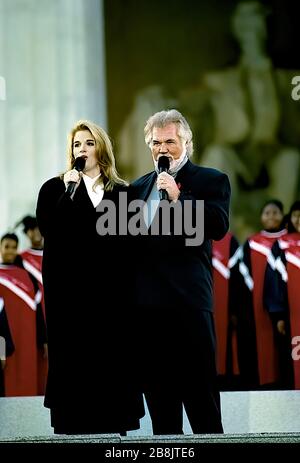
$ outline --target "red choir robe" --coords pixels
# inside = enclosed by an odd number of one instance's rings
[[[299,295],[300,273],[300,241],[298,238],[298,243],[292,243],[285,252],[286,261],[286,266],[288,277],[287,285],[288,291],[288,298],[289,312],[291,336],[291,341],[296,340],[297,336],[299,340],[300,332],[300,312]],[[292,356],[293,360],[294,378],[294,388],[300,390],[300,359],[296,356]]]
[[[253,321],[253,326],[249,325],[249,330],[254,329],[253,337],[255,338],[256,357],[257,379],[257,386],[262,386],[276,384],[279,380],[279,362],[277,346],[275,341],[273,323],[270,315],[264,306],[264,280],[268,257],[271,253],[271,249],[275,241],[286,234],[286,230],[282,230],[278,232],[268,232],[263,230],[249,237],[243,248],[243,261],[245,265],[244,274],[245,279],[248,278],[249,300],[249,304]],[[252,345],[247,348],[251,349]]]
[[[6,364],[4,371],[4,378],[5,396],[33,396],[38,395],[37,356],[37,332],[36,309],[37,305],[35,300],[36,292],[32,281],[28,272],[24,269],[14,265],[8,265],[0,264],[0,297],[4,300],[5,310],[10,331],[15,350],[11,355],[7,357]]]
[[[216,359],[218,375],[226,376],[239,375],[237,344],[237,335],[236,330],[232,322],[231,317],[236,315],[233,302],[234,300],[233,294],[229,294],[235,289],[232,279],[234,276],[232,269],[238,267],[239,257],[239,245],[236,239],[231,233],[227,233],[224,238],[218,241],[213,241],[212,252],[213,278],[214,312],[216,335]],[[231,387],[228,383],[226,387]]]
[[[24,268],[37,280],[40,289],[42,293],[42,301],[43,313],[45,313],[44,308],[44,300],[43,287],[42,272],[42,268],[43,250],[39,250],[28,248],[20,254],[22,258]]]
[[[14,347],[8,323],[7,318],[6,312],[4,304],[4,299],[0,296],[0,360],[4,360],[14,352]],[[4,385],[4,372],[0,364],[0,397],[5,396]]]
[[[300,271],[300,233],[290,233],[281,238],[273,247],[273,261],[269,264],[265,287],[265,302],[269,311],[277,314],[277,320],[282,319],[288,322],[288,326],[286,326],[286,336],[291,336],[288,340],[288,354],[289,358],[285,358],[283,362],[287,363],[292,357],[292,367],[293,371],[292,386],[296,389],[300,390],[300,359],[298,359],[299,351],[297,347],[298,341],[300,334],[300,314],[299,293]]]
[[[42,268],[43,250],[28,248],[21,253],[24,268],[37,280],[42,296],[41,304],[43,312],[44,323],[46,324],[45,308],[44,299],[44,292],[42,276]],[[45,358],[43,350],[40,345],[38,352],[38,383],[39,381],[38,389],[39,395],[44,395],[45,393],[46,384],[48,371],[48,360],[49,359]]]

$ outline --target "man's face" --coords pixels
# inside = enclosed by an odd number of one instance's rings
[[[177,134],[177,127],[175,123],[171,123],[162,128],[157,127],[153,127],[151,148],[153,158],[156,161],[160,155],[166,155],[172,156],[173,159],[178,159],[181,155],[183,151],[185,143]]]

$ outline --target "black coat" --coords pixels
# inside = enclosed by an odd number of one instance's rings
[[[40,189],[36,211],[39,228],[44,237],[43,275],[49,350],[49,372],[44,406],[51,408],[54,427],[63,428],[61,432],[79,433],[90,432],[118,432],[125,429],[134,429],[138,427],[137,420],[144,413],[141,395],[137,391],[133,381],[134,371],[131,352],[134,342],[129,311],[125,312],[127,284],[126,277],[126,247],[118,236],[99,236],[96,231],[96,221],[99,216],[89,197],[83,179],[76,191],[72,201],[67,194],[62,180],[57,177],[46,182]],[[117,206],[120,187],[116,187],[113,192],[105,192],[103,199],[111,199]],[[63,416],[63,425],[59,417]],[[74,422],[78,417],[78,426]]]
[[[214,169],[197,166],[188,161],[177,174],[176,181],[181,191],[179,199],[184,208],[184,200],[188,199],[192,201],[194,214],[196,200],[204,200],[204,242],[197,246],[186,246],[186,237],[184,233],[180,236],[174,235],[172,231],[170,235],[162,236],[142,236],[136,240],[135,248],[136,258],[136,283],[135,302],[140,329],[143,333],[143,344],[145,348],[145,373],[147,386],[152,381],[157,384],[192,384],[197,387],[215,377],[214,340],[214,328],[211,315],[213,305],[212,296],[211,239],[219,240],[226,234],[229,224],[230,183],[226,175]],[[131,188],[132,197],[147,200],[157,176],[154,171],[134,181]],[[168,367],[166,367],[166,358],[168,358]]]

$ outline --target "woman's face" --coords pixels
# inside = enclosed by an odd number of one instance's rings
[[[82,131],[78,131],[75,135],[73,141],[73,152],[75,159],[80,156],[84,157],[86,159],[86,163],[84,173],[87,173],[95,169],[99,169],[99,165],[96,154],[96,145],[95,140],[89,130],[84,130]]]
[[[295,229],[299,234],[300,232],[300,210],[296,210],[291,213],[291,219],[290,219]]]
[[[274,230],[279,229],[280,226],[283,219],[283,214],[279,208],[274,204],[268,204],[263,210],[261,216],[261,221],[264,229],[267,230]]]
[[[5,264],[12,264],[15,260],[17,256],[17,251],[18,245],[16,241],[12,239],[8,238],[4,238],[0,246],[0,253],[2,258],[2,262]]]

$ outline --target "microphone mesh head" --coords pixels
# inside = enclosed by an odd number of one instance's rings
[[[160,156],[158,160],[158,169],[161,171],[167,171],[169,169],[170,165],[170,161],[169,157],[165,156]]]
[[[80,156],[76,158],[74,162],[73,168],[80,172],[83,171],[84,168],[86,163],[86,159],[84,157]]]

